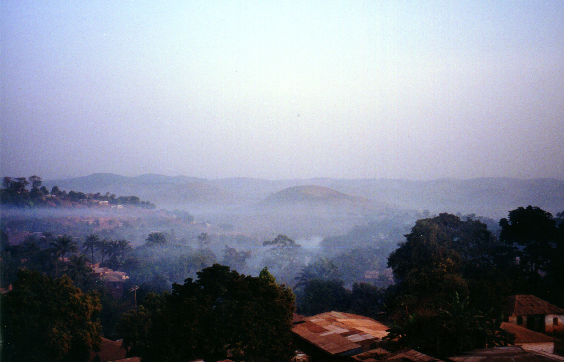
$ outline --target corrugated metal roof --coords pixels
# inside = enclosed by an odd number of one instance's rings
[[[519,347],[497,347],[493,348],[489,348],[471,351],[466,353],[463,356],[449,357],[449,360],[456,362],[534,362],[545,362],[564,361],[564,357],[546,353],[531,351],[526,351]]]
[[[374,320],[367,317],[351,314],[339,312],[327,312],[310,317],[306,317],[304,322],[294,325],[292,331],[305,340],[332,355],[345,354],[358,350],[361,351],[372,343],[379,340],[386,335],[388,327]]]
[[[516,295],[508,297],[508,315],[515,316],[539,315],[554,314],[564,314],[564,310],[533,295]]]
[[[388,360],[389,361],[396,361],[396,360],[400,361],[407,360],[415,362],[438,362],[442,360],[429,356],[419,352],[412,349],[405,349],[386,355],[386,359],[384,361]]]
[[[401,361],[424,362],[442,362],[442,360],[429,356],[411,349],[406,348],[396,352],[391,353],[383,349],[377,349],[373,350],[354,356],[353,355],[353,359],[360,362],[394,361]]]

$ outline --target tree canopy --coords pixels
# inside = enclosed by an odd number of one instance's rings
[[[294,296],[288,288],[276,284],[272,276],[265,270],[257,277],[246,276],[233,271],[229,267],[216,264],[197,273],[197,280],[187,279],[183,285],[174,284],[171,295],[166,296],[161,308],[146,308],[142,309],[145,332],[137,327],[129,329],[127,320],[123,320],[120,329],[131,330],[144,341],[133,338],[123,338],[129,345],[136,346],[144,361],[181,361],[201,358],[207,361],[216,361],[226,359],[252,361],[267,359],[271,361],[289,361],[293,356],[291,333],[292,320],[294,309]],[[139,324],[139,320],[135,319],[132,325]]]
[[[35,271],[21,270],[13,286],[13,290],[2,297],[2,330],[3,344],[1,360],[6,361],[87,361],[90,349],[97,350],[100,346],[100,337],[101,327],[98,317],[101,307],[98,297],[94,294],[83,294],[79,288],[75,287],[67,276],[54,280]]]
[[[391,338],[399,338],[399,343],[437,357],[460,354],[462,351],[507,343],[506,335],[500,328],[500,308],[506,290],[503,262],[508,260],[497,256],[502,248],[483,223],[469,219],[463,222],[457,215],[441,214],[439,216],[418,220],[400,247],[389,255],[388,266],[392,268],[396,283],[388,294],[388,308],[397,324],[391,331]]]
[[[563,213],[559,213],[556,218],[540,208],[529,205],[525,208],[521,207],[509,212],[508,217],[500,220],[501,231],[500,239],[509,249],[509,253],[515,261],[514,270],[516,286],[524,294],[534,294],[557,305],[564,305],[564,292],[562,288],[564,281],[564,269],[562,261],[564,260],[564,224],[562,220]]]
[[[469,350],[510,345],[514,340],[514,336],[500,328],[502,319],[487,315],[470,307],[467,299],[461,300],[456,292],[451,302],[441,306],[433,315],[412,314],[409,319],[400,325],[394,324],[385,338],[391,340],[397,340],[400,345],[409,347],[430,355],[441,358],[457,355]]]
[[[396,300],[397,306],[409,314],[427,308],[426,306],[438,302],[450,300],[456,291],[462,298],[470,295],[470,289],[478,289],[491,282],[491,273],[499,271],[499,262],[496,257],[500,245],[488,230],[485,224],[475,220],[462,221],[458,216],[444,213],[436,217],[418,220],[410,233],[406,235],[406,241],[400,244],[399,248],[390,254],[387,265],[392,268],[396,284],[397,294],[402,297]],[[494,300],[489,300],[482,303],[491,305]],[[503,281],[503,275],[499,274],[498,279]],[[497,299],[497,295],[492,295],[491,299]],[[475,294],[476,299],[481,297]]]

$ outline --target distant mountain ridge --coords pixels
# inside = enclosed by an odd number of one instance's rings
[[[150,200],[160,207],[184,207],[192,205],[255,205],[282,190],[298,186],[309,186],[326,188],[346,196],[362,198],[377,203],[384,203],[415,210],[428,210],[433,213],[448,212],[474,213],[495,218],[506,217],[509,210],[528,205],[538,206],[554,214],[564,210],[564,180],[548,179],[478,178],[465,180],[457,179],[442,179],[427,181],[418,181],[395,179],[333,179],[329,178],[268,180],[253,178],[238,178],[210,179],[182,176],[168,176],[156,174],[148,174],[135,177],[99,173],[87,176],[67,179],[43,181],[48,188],[57,185],[62,189],[89,192],[109,192],[121,195],[136,195],[146,200]],[[295,197],[307,197],[307,189],[294,189]],[[324,195],[330,198],[331,192],[324,190]]]

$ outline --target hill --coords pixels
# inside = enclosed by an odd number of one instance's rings
[[[446,212],[467,214],[473,213],[494,218],[506,217],[508,211],[520,206],[535,205],[554,214],[564,209],[564,180],[546,179],[482,178],[464,180],[456,179],[444,179],[425,181],[378,179],[332,179],[328,178],[306,179],[267,180],[251,178],[243,178],[209,179],[181,176],[172,177],[154,174],[135,177],[128,177],[112,174],[94,174],[89,176],[62,180],[45,181],[44,185],[51,187],[56,184],[62,189],[89,192],[109,192],[121,195],[136,195],[145,200],[150,200],[162,208],[191,208],[207,206],[246,206],[300,203],[342,205],[361,203],[373,199],[375,204],[396,205],[402,209],[415,210],[428,210],[432,213]]]
[[[307,185],[305,186],[294,186],[282,190],[269,196],[260,203],[263,205],[277,205],[303,203],[315,205],[324,204],[324,205],[346,203],[352,203],[356,201],[362,201],[358,198],[356,198],[329,188],[315,185]]]

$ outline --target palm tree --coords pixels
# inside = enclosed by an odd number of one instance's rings
[[[106,239],[101,239],[103,240],[98,241],[96,245],[96,247],[100,254],[102,259],[101,258],[101,263],[104,263],[104,257],[109,254],[110,248],[111,248],[110,241]]]
[[[83,244],[83,250],[86,252],[90,251],[91,255],[91,262],[94,263],[94,250],[97,246],[97,245],[100,240],[99,236],[95,234],[92,234],[87,236]]]
[[[68,252],[73,253],[77,251],[77,243],[72,237],[65,234],[65,235],[60,236],[55,240],[50,243],[51,247],[51,251],[58,257],[61,257],[64,262],[65,256]]]
[[[55,256],[55,274],[58,275],[58,265],[59,259],[60,257],[64,263],[65,261],[65,255],[70,252],[73,253],[77,251],[77,243],[72,238],[72,237],[65,234],[65,235],[60,236],[49,244],[51,253]]]
[[[112,240],[108,242],[107,252],[106,254],[109,258],[109,262],[111,262],[113,268],[118,267],[123,263],[127,253],[131,248],[128,241],[123,239],[118,240]]]

